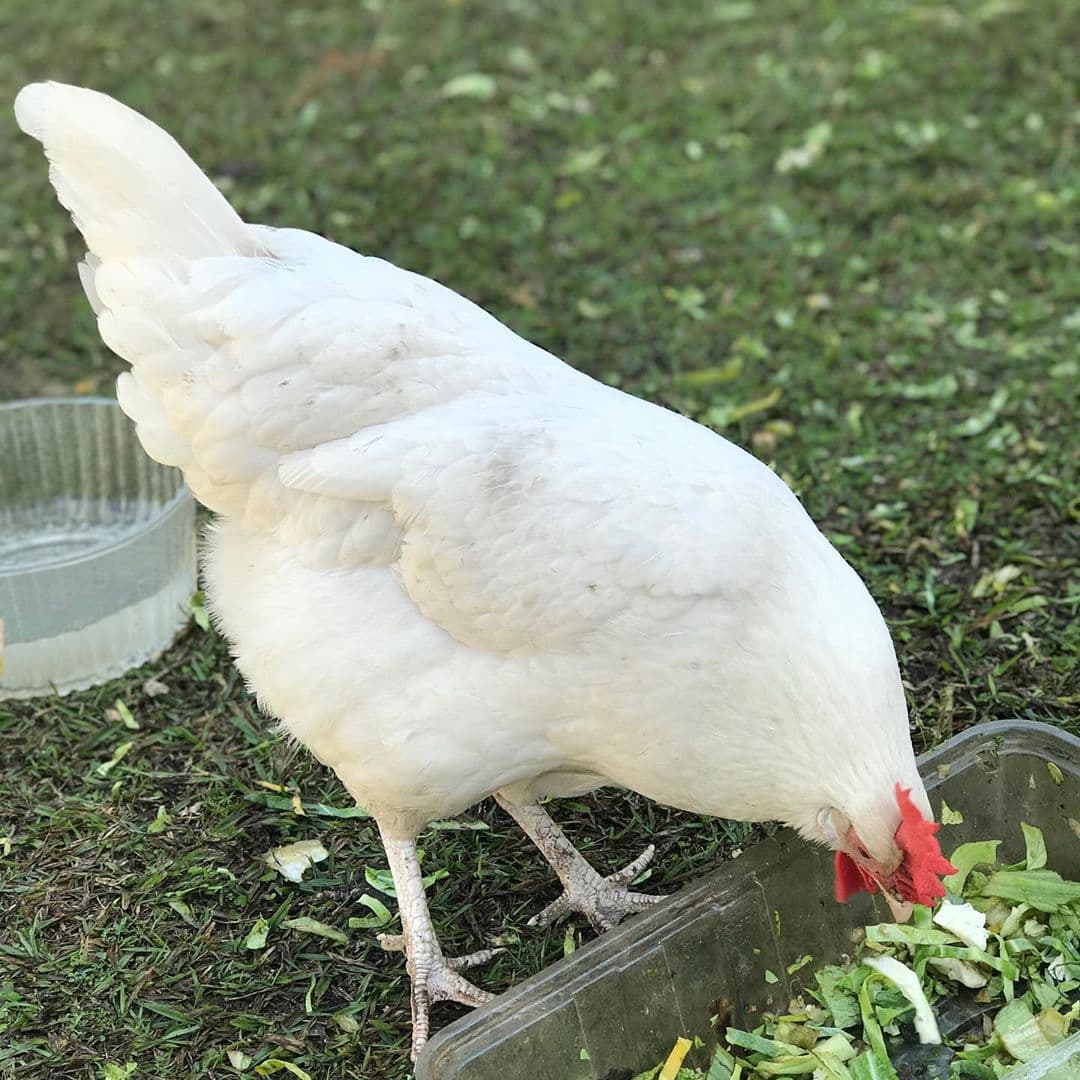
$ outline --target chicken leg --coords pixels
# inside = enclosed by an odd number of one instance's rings
[[[534,843],[557,874],[564,887],[563,894],[531,919],[528,925],[546,927],[574,910],[584,914],[595,931],[601,933],[614,927],[623,917],[660,901],[665,897],[631,892],[628,885],[650,864],[656,849],[651,843],[639,857],[620,870],[603,878],[585,859],[544,809],[536,804],[519,804],[500,791],[494,797],[500,806],[512,816]]]
[[[395,887],[403,931],[402,935],[379,935],[379,943],[386,950],[404,952],[411,982],[412,1056],[414,1061],[428,1039],[430,1028],[430,1005],[435,1001],[448,1000],[475,1007],[490,1001],[494,995],[475,986],[459,974],[460,970],[487,962],[502,949],[488,949],[457,958],[446,958],[443,953],[430,918],[415,841],[389,838],[379,827]]]

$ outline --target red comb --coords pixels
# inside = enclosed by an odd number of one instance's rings
[[[957,871],[942,854],[936,835],[941,825],[925,818],[911,799],[910,790],[904,788],[898,783],[895,790],[897,803],[901,813],[901,823],[895,834],[895,841],[904,853],[904,861],[892,877],[903,899],[927,906],[946,893],[940,877],[953,874]]]

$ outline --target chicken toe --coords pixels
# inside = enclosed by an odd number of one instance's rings
[[[655,846],[649,845],[641,855],[622,869],[606,877],[599,874],[577,850],[543,808],[535,804],[523,806],[500,792],[494,796],[501,807],[512,816],[536,845],[557,874],[564,887],[563,894],[530,920],[529,926],[549,926],[573,911],[584,914],[595,931],[601,933],[614,927],[625,917],[661,901],[665,897],[632,892],[629,886],[647,867],[655,855]]]
[[[469,982],[458,972],[491,960],[501,949],[486,949],[460,957],[446,957],[443,953],[430,918],[414,841],[388,838],[384,833],[383,840],[395,885],[403,929],[401,935],[379,935],[379,943],[385,950],[404,952],[411,983],[412,1042],[411,1054],[414,1061],[426,1043],[430,1032],[430,1005],[438,1001],[453,1001],[475,1008],[491,1000],[493,995]]]

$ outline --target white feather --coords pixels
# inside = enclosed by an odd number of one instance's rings
[[[56,83],[26,85],[15,100],[15,115],[21,129],[43,143],[51,165],[50,178],[62,204],[76,217],[94,255],[100,259],[128,257],[163,249],[179,256],[192,257],[226,253],[251,254],[257,250],[257,242],[224,198],[169,135],[141,115],[102,93]]]

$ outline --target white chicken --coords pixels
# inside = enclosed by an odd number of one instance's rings
[[[218,515],[204,545],[207,596],[241,671],[266,710],[331,769],[378,823],[399,898],[403,935],[385,944],[403,949],[412,981],[413,1053],[428,1039],[430,1002],[444,998],[475,1005],[490,997],[459,973],[491,953],[445,958],[430,919],[414,842],[421,828],[493,794],[544,853],[566,889],[542,920],[579,910],[600,930],[656,899],[628,888],[653,851],[606,879],[589,866],[537,802],[613,784],[692,812],[755,821],[779,819],[837,853],[837,895],[878,887],[897,905],[943,895],[938,875],[947,872],[910,742],[904,695],[888,630],[865,587],[773,471],[705,427],[585,377],[440,284],[304,232],[246,224],[169,135],[127,107],[90,90],[49,83],[26,86],[14,104],[19,125],[45,146],[53,185],[88,245],[80,273],[106,343],[133,366],[118,381],[119,400],[153,459],[181,468],[196,497]]]

